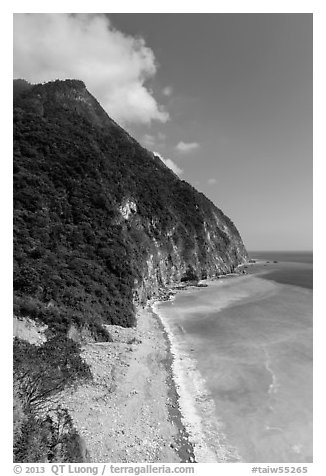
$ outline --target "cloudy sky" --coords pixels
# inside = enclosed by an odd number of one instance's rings
[[[182,178],[203,192],[235,222],[249,250],[312,250],[312,14],[104,14],[16,14],[14,21],[14,77],[26,79],[34,83],[56,79],[74,78],[83,80],[109,114],[131,132],[144,146],[153,151]]]

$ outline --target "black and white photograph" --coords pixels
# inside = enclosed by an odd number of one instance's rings
[[[173,465],[175,472],[196,472],[197,463],[251,463],[247,474],[277,464],[305,473],[313,459],[313,12],[150,13],[13,13],[13,462],[45,464],[80,464],[83,473],[97,463]]]

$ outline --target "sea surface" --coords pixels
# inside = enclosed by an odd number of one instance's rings
[[[170,338],[174,361],[173,370],[180,398],[180,405],[184,418],[184,423],[192,436],[197,462],[277,462],[281,463],[312,462],[312,255],[293,253],[250,253],[250,257],[259,262],[248,266],[248,275],[237,277],[228,277],[209,282],[206,288],[190,288],[177,294],[174,300],[156,304],[154,311],[160,316]]]
[[[273,265],[273,261],[279,261],[277,262],[283,266],[271,266],[269,272],[263,277],[266,279],[271,279],[280,283],[294,285],[304,287],[311,289],[313,288],[313,254],[309,252],[250,252],[250,258],[261,260],[266,260]]]

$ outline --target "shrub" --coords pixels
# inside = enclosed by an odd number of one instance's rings
[[[70,416],[67,409],[59,407],[46,417],[38,417],[30,412],[23,425],[19,437],[15,439],[14,448],[14,462],[24,463],[57,462],[81,463],[88,461],[88,453],[83,440],[74,427]]]
[[[91,373],[89,368],[81,358],[79,354],[80,350],[80,346],[71,340],[61,336],[55,336],[40,347],[36,347],[15,337],[14,344],[14,377],[17,391],[23,403],[24,410],[43,405],[46,399],[62,390],[64,387],[82,379],[87,380],[91,378]]]

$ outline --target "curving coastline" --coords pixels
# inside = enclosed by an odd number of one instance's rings
[[[280,371],[284,365],[276,359],[284,352],[277,328],[272,329],[271,342],[253,342],[249,355],[245,347],[248,339],[252,337],[249,332],[251,310],[247,317],[245,309],[249,307],[254,312],[257,307],[266,311],[270,320],[277,310],[273,304],[275,297],[279,303],[302,305],[309,309],[310,291],[263,279],[259,266],[259,275],[249,274],[206,282],[207,287],[191,287],[182,291],[171,290],[168,300],[151,301],[145,309],[138,309],[136,328],[108,327],[113,343],[89,343],[84,346],[82,356],[89,365],[94,379],[93,383],[64,391],[59,402],[69,409],[77,429],[84,439],[91,461],[134,462],[212,462],[249,462],[257,457],[248,454],[243,435],[236,439],[230,438],[230,428],[227,414],[237,414],[237,406],[226,407],[229,397],[238,398],[237,405],[243,405],[253,391],[254,405],[262,403],[271,413],[279,408],[286,416],[288,409],[280,406],[279,398],[284,389],[285,377]],[[217,377],[226,401],[218,400],[200,353],[200,335],[204,317],[210,319],[207,327],[209,334],[218,321],[231,326],[234,318],[237,322],[234,333],[243,339],[233,350],[233,355],[214,354],[211,347],[205,348],[209,364],[214,366],[213,378]],[[287,437],[284,425],[272,413],[262,419],[263,435],[257,422],[253,429],[253,444],[266,439],[288,438],[283,446],[291,450],[294,457],[301,461],[309,457],[309,441],[304,428],[297,426]],[[296,354],[307,340],[301,329],[292,329],[293,324],[291,320],[286,325],[286,346],[292,345]],[[244,380],[237,380],[246,361],[237,360],[239,350],[245,360],[250,355],[249,366],[255,365],[253,374],[244,374]],[[305,321],[305,312],[302,307],[302,315],[287,308],[287,318],[295,313],[295,323],[299,318],[302,326]],[[302,389],[309,375],[309,369],[304,361],[305,373],[295,389]],[[217,335],[216,348],[229,350],[229,344]],[[238,427],[245,432],[246,426],[238,413]],[[241,318],[248,319],[241,328]],[[269,461],[263,453],[261,461]],[[295,366],[290,375],[297,375]],[[260,322],[256,315],[254,327]],[[241,388],[244,381],[249,388]],[[189,334],[189,324],[194,332]],[[284,318],[276,325],[282,325]],[[219,312],[219,320],[214,316]],[[218,332],[223,335],[223,328]]]
[[[226,441],[223,431],[222,424],[216,423],[216,410],[214,401],[211,396],[204,379],[198,369],[195,359],[190,356],[186,350],[182,348],[182,342],[177,339],[163,313],[158,309],[160,301],[152,303],[152,311],[159,319],[164,329],[170,345],[170,352],[172,357],[171,366],[171,371],[173,380],[178,396],[178,402],[180,413],[181,421],[189,435],[189,440],[192,445],[196,463],[211,463],[240,462],[241,460],[235,448],[230,448]],[[205,423],[202,418],[202,414],[206,416]],[[174,296],[169,299],[173,300]]]
[[[192,287],[175,294],[167,301],[152,302],[152,310],[162,324],[170,344],[170,352],[172,356],[171,369],[177,393],[182,422],[189,435],[189,440],[193,446],[196,462],[259,462],[288,461],[311,462],[311,406],[310,385],[311,367],[310,363],[311,315],[311,291],[305,288],[281,283],[265,278],[267,272],[277,267],[282,270],[287,264],[270,265],[266,268],[266,262],[260,261],[249,267],[247,274],[212,281],[203,289]],[[290,403],[293,397],[296,401],[295,405]]]

